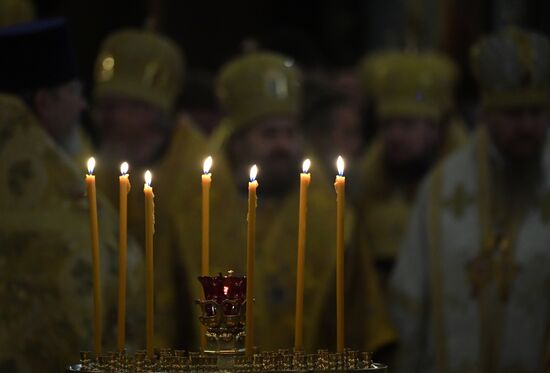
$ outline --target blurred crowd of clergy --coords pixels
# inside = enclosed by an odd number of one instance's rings
[[[546,137],[550,116],[550,43],[547,36],[512,26],[483,37],[470,49],[471,67],[481,92],[474,126],[467,125],[457,109],[453,93],[460,77],[452,59],[436,50],[397,49],[368,53],[347,75],[337,78],[303,68],[292,57],[249,41],[214,75],[186,76],[184,52],[170,39],[151,30],[123,28],[104,39],[95,62],[93,94],[85,98],[66,22],[62,19],[35,19],[31,4],[25,1],[0,1],[0,166],[0,372],[61,371],[92,345],[92,257],[85,185],[86,159],[96,157],[101,260],[103,349],[115,350],[117,328],[119,164],[129,163],[127,287],[126,348],[131,351],[144,348],[144,279],[145,215],[142,188],[145,169],[152,171],[155,194],[155,348],[200,349],[199,310],[193,301],[204,296],[197,278],[201,273],[201,179],[203,159],[213,157],[210,209],[210,273],[246,273],[247,184],[250,165],[259,165],[255,276],[255,344],[262,350],[294,348],[299,191],[302,160],[311,159],[305,260],[303,350],[335,349],[336,194],[333,187],[338,155],[344,157],[347,195],[345,223],[345,347],[374,352],[375,360],[388,363],[395,372],[544,372],[550,371],[550,147]],[[84,111],[91,115],[94,137],[80,122]]]

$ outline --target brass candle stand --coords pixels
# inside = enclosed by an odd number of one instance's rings
[[[204,293],[204,298],[196,301],[201,310],[200,321],[205,327],[206,347],[203,352],[187,352],[182,350],[164,349],[156,350],[153,359],[148,358],[145,350],[141,350],[132,355],[121,352],[111,352],[97,357],[88,352],[81,352],[80,363],[70,366],[66,372],[97,373],[128,373],[132,372],[163,373],[194,373],[225,372],[240,373],[269,372],[357,372],[387,372],[387,366],[373,362],[370,353],[347,349],[342,353],[333,353],[328,350],[319,350],[313,354],[307,354],[300,350],[296,351],[285,350],[259,352],[249,356],[244,354],[246,302],[246,277],[234,276],[232,270],[225,275],[199,277]]]
[[[387,367],[380,364],[373,363],[370,353],[359,353],[359,351],[347,350],[343,353],[332,353],[327,350],[321,350],[313,354],[307,354],[301,351],[280,350],[257,353],[252,356],[238,355],[233,359],[233,365],[220,368],[219,361],[227,356],[208,353],[188,352],[180,350],[164,349],[156,351],[154,359],[148,359],[145,350],[136,352],[133,356],[122,353],[109,353],[93,358],[89,352],[82,352],[80,363],[69,367],[66,372],[97,373],[109,372],[116,373],[144,372],[187,373],[230,372],[237,373],[272,372],[358,372],[387,372]]]

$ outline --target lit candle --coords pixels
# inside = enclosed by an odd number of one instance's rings
[[[211,177],[210,171],[212,164],[212,157],[210,156],[205,159],[203,166],[202,185],[202,268],[201,272],[202,276],[208,276],[210,271],[209,270],[209,217]]]
[[[210,170],[212,165],[212,157],[210,156],[205,159],[203,166],[203,174],[201,179],[202,185],[202,240],[201,263],[201,272],[202,276],[208,276],[210,271],[209,268],[209,232],[210,224],[209,226],[210,219],[209,219],[211,176]],[[206,328],[201,324],[201,347],[203,352],[206,348],[206,334],[205,336]]]
[[[95,354],[101,354],[101,300],[100,277],[100,271],[99,267],[100,263],[99,240],[98,225],[96,194],[95,176],[93,174],[95,166],[95,160],[92,156],[87,163],[88,173],[86,177],[87,194],[89,203],[89,210],[90,226],[92,249],[92,263],[93,285],[93,298],[94,310],[93,314],[94,336],[94,350]]]
[[[250,181],[248,185],[248,210],[247,219],[248,223],[247,238],[247,281],[246,304],[246,335],[245,344],[246,354],[251,356],[253,352],[253,338],[254,328],[253,322],[254,315],[253,310],[254,300],[253,296],[254,292],[254,271],[255,237],[256,213],[257,200],[256,191],[258,184],[256,178],[258,170],[256,165],[252,165],[250,172]]]
[[[145,238],[146,252],[146,344],[147,356],[152,360],[154,352],[153,348],[154,328],[154,288],[153,265],[153,246],[154,224],[154,196],[151,184],[152,177],[151,173],[148,169],[145,173],[144,195],[145,197],[145,228],[146,234]]]
[[[130,189],[130,185],[128,171],[129,167],[127,162],[123,162],[120,167],[121,174],[119,177],[119,276],[118,299],[118,330],[117,343],[119,351],[123,351],[125,347],[125,326],[126,304],[126,282],[127,260],[127,196]]]
[[[311,163],[309,159],[306,159],[303,163],[303,171],[300,175],[300,188],[299,211],[298,245],[297,252],[297,269],[296,292],[295,328],[295,350],[303,349],[303,304],[304,282],[305,249],[306,239],[307,209],[308,189],[311,177],[310,178],[309,168]]]
[[[344,170],[344,161],[340,155],[337,160],[337,164],[338,174],[334,183],[337,197],[337,215],[336,224],[337,228],[336,243],[336,281],[337,307],[336,311],[337,315],[337,352],[344,353],[344,220],[345,198],[345,177],[343,176]]]

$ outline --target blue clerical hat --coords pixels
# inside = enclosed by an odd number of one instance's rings
[[[2,56],[0,60],[0,91],[19,93],[31,91],[40,88],[52,88],[75,79],[77,75],[77,67],[74,52],[71,45],[65,20],[59,18],[26,23],[0,29],[0,52]]]

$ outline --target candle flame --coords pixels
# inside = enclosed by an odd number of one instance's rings
[[[213,161],[211,156],[209,156],[204,160],[203,167],[204,174],[208,174],[212,166]]]
[[[229,290],[229,287],[228,286],[224,286],[223,289],[224,296],[225,295],[227,295]]]
[[[127,162],[123,162],[122,164],[121,162],[120,169],[121,175],[124,175],[128,173],[129,167],[128,163]]]
[[[87,166],[89,175],[92,175],[95,167],[96,162],[94,157],[90,157],[87,162]]]
[[[341,176],[343,176],[344,170],[344,161],[342,157],[340,155],[337,160],[337,164],[338,174]]]
[[[152,176],[151,172],[148,170],[147,170],[144,175],[146,185],[149,186],[151,186]]]
[[[304,160],[302,168],[303,169],[303,173],[308,173],[309,169],[311,165],[311,163],[310,159],[305,159],[307,160]]]
[[[255,180],[258,172],[258,169],[256,165],[253,165],[250,170],[250,180],[251,182]]]

